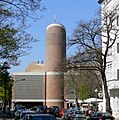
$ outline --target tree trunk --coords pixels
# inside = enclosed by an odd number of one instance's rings
[[[78,98],[77,96],[75,99],[76,104],[75,107],[78,108],[79,107]]]
[[[108,112],[112,114],[112,112],[110,104],[110,98],[109,94],[108,89],[106,78],[106,76],[104,72],[102,75],[102,79],[104,87],[104,91],[106,100],[106,112]]]

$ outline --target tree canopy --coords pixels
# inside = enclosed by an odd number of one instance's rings
[[[28,23],[27,21],[29,18],[33,20],[38,20],[41,16],[40,14],[45,8],[41,2],[41,0],[0,0],[0,59],[5,59],[11,63],[14,64],[18,63],[18,58],[21,56],[27,55],[30,52],[28,52],[31,48],[30,42],[36,42],[37,40],[28,33],[27,34],[26,30],[28,27]]]
[[[0,72],[0,101],[3,101],[4,100],[5,92],[5,86],[4,87],[5,83],[5,79],[7,84],[6,85],[7,86],[6,89],[6,95],[7,93],[6,97],[7,95],[7,100],[11,100],[12,96],[12,81],[11,77],[7,71],[4,71]]]

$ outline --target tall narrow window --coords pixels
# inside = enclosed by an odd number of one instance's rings
[[[119,53],[119,43],[117,43],[117,53]]]
[[[108,56],[112,55],[112,48],[109,48],[108,52]]]
[[[119,16],[117,16],[117,26],[119,26]]]
[[[119,79],[119,69],[117,69],[117,79]]]

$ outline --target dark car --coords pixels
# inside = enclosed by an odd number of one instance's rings
[[[47,110],[48,113],[54,115],[55,116],[59,116],[60,109],[59,106],[50,106]]]
[[[20,115],[20,120],[24,120],[26,115],[37,114],[35,113],[37,112],[28,110],[26,111],[22,111]]]
[[[14,109],[14,113],[15,112],[18,110],[26,110],[26,107],[22,105],[16,105]]]
[[[75,110],[77,111],[73,111],[72,115],[70,116],[70,120],[86,120],[86,116],[84,112],[83,111]]]
[[[34,111],[38,113],[46,113],[47,111],[47,106],[35,106],[30,109],[30,110]]]
[[[30,116],[26,115],[25,120],[56,120],[56,117],[54,115],[48,114],[31,114],[33,115],[28,115]]]
[[[96,112],[93,114],[88,118],[86,119],[89,120],[115,120],[115,119],[110,113]]]
[[[21,110],[17,110],[14,114],[14,119],[16,120],[20,119],[20,115],[23,111],[27,111],[23,109],[19,109]]]
[[[73,109],[66,109],[68,110],[64,110],[62,117],[62,119],[66,119],[66,120],[70,119],[70,117],[74,110],[75,111],[74,109]]]

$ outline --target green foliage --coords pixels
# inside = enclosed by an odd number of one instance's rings
[[[0,41],[0,45],[2,48],[0,54],[1,52],[1,56],[0,57],[3,58],[7,58],[12,57],[11,53],[13,53],[13,51],[17,50],[17,44],[15,40],[15,37],[14,37],[17,32],[17,30],[16,30],[10,26],[8,25],[6,25],[0,28],[0,36],[1,40]]]
[[[86,98],[93,97],[98,97],[96,96],[95,95],[95,90],[96,88],[99,92],[101,89],[101,82],[97,73],[93,70],[75,70],[77,71],[72,70],[74,71],[70,70],[72,71],[68,72],[67,76],[65,78],[65,94],[66,94],[72,97],[77,98],[81,100],[88,99]]]
[[[6,92],[7,100],[10,100],[12,97],[12,85],[11,76],[8,75],[10,74],[6,71],[4,71],[0,73],[0,100],[4,100],[5,92],[5,79],[6,81]]]
[[[4,96],[4,88],[2,87],[0,87],[0,101],[2,101]]]
[[[89,95],[88,90],[86,84],[82,83],[80,83],[79,88],[79,90],[78,95],[79,99],[84,100],[88,98],[89,98]]]
[[[4,59],[8,61],[9,61],[9,63],[16,65],[16,62],[18,65],[18,58],[22,56],[27,55],[29,54],[29,50],[31,50],[31,44],[32,42],[36,42],[37,40],[31,36],[31,35],[26,32],[27,27],[28,29],[29,24],[27,23],[27,19],[30,18],[33,20],[37,20],[35,19],[41,15],[36,14],[36,12],[44,10],[44,9],[41,4],[41,0],[23,0],[25,1],[19,0],[9,0],[5,1],[3,0],[0,4],[0,59]]]

